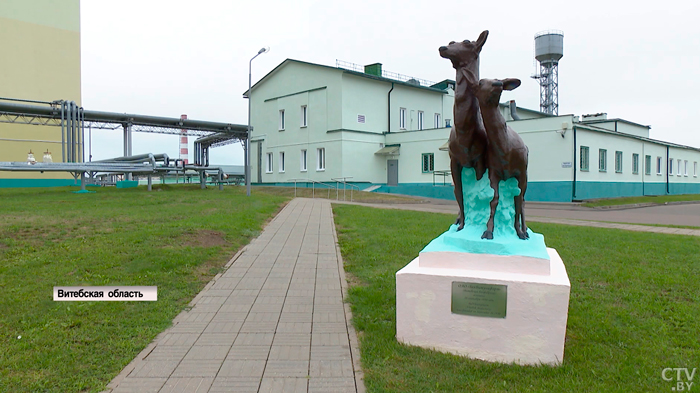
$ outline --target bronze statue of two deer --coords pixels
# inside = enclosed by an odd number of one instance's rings
[[[499,199],[499,181],[516,177],[521,193],[515,197],[515,229],[519,239],[528,239],[528,234],[523,209],[524,196],[527,186],[528,149],[518,134],[508,126],[499,109],[499,101],[502,91],[516,89],[521,83],[516,79],[494,80],[479,80],[479,55],[488,35],[488,31],[483,31],[476,41],[451,42],[447,45],[439,48],[440,57],[449,59],[456,70],[455,82],[454,125],[451,131],[448,143],[452,176],[455,188],[455,197],[459,206],[459,212],[457,220],[458,231],[464,228],[464,209],[462,175],[462,168],[474,168],[477,181],[481,179],[487,168],[490,184],[494,191],[494,195],[490,203],[490,216],[482,239],[493,239],[494,221],[496,209]]]

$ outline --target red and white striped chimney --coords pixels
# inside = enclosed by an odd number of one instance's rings
[[[183,160],[184,164],[188,164],[188,139],[185,128],[181,130],[180,143],[179,147],[180,149],[179,154],[179,158]],[[187,115],[186,114],[182,114],[180,118],[181,120],[185,120],[187,119]]]

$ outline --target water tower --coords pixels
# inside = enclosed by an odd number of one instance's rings
[[[540,111],[547,114],[558,115],[558,62],[563,56],[563,31],[549,30],[535,34],[535,58],[539,63],[539,70],[531,77],[539,81],[540,86]]]

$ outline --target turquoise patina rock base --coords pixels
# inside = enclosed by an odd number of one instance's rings
[[[514,196],[521,194],[515,177],[499,183],[499,202],[495,214],[493,240],[481,239],[490,215],[490,202],[494,194],[488,178],[488,171],[478,182],[473,168],[462,168],[462,180],[465,210],[465,226],[461,231],[457,231],[457,226],[453,225],[444,233],[429,243],[421,252],[432,252],[441,251],[504,255],[518,255],[545,259],[549,259],[543,236],[528,229],[529,239],[525,240],[519,239],[514,228]]]

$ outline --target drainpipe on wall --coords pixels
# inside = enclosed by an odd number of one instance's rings
[[[388,93],[388,114],[387,112],[388,118],[388,124],[387,133],[390,133],[391,119],[391,94],[394,88],[394,84],[392,81],[391,86],[391,88]]]
[[[572,165],[573,169],[573,173],[572,194],[572,201],[576,199],[576,191],[577,175],[576,171],[577,153],[577,138],[576,129],[578,129],[574,126],[572,127],[573,133],[573,161]]]
[[[670,150],[668,145],[667,144],[666,153],[666,159],[667,167],[665,173],[666,171],[666,193],[668,194],[670,193],[669,178],[669,170],[670,172],[669,165],[669,158]]]

